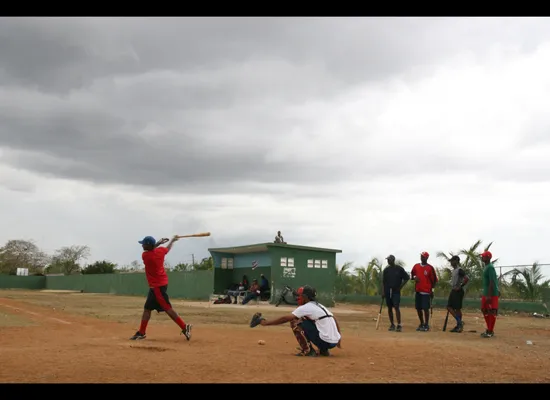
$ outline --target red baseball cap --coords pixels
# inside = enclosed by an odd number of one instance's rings
[[[484,251],[484,252],[480,254],[481,259],[482,258],[487,257],[490,259],[492,259],[492,253],[489,251]]]
[[[429,253],[425,251],[420,254],[420,255],[424,257],[429,258]]]

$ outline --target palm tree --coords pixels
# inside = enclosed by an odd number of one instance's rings
[[[368,295],[380,294],[381,275],[382,265],[378,258],[372,258],[365,267],[360,267],[356,269],[357,273],[358,283],[361,289],[359,292]]]
[[[335,286],[336,292],[338,294],[347,294],[352,292],[353,286],[353,276],[350,270],[354,264],[351,262],[346,262],[340,268],[336,264],[336,272],[337,274]]]
[[[462,256],[461,267],[466,273],[469,276],[470,280],[464,289],[473,293],[479,293],[482,288],[482,282],[484,266],[479,255],[482,251],[478,250],[482,243],[482,240],[477,240],[468,248],[464,248],[455,253],[451,252],[447,253],[441,251],[437,253],[437,257],[442,258],[449,262],[451,257],[455,255]],[[490,242],[484,249],[483,251],[488,251],[494,242]],[[444,272],[441,276],[442,280],[447,280],[446,276],[447,272]],[[493,260],[493,264],[497,263],[498,259]],[[444,287],[439,284],[441,290]]]
[[[550,279],[548,280],[542,281],[543,275],[538,262],[534,262],[530,268],[515,268],[504,275],[511,275],[511,281],[510,285],[519,295],[521,299],[534,301],[541,300],[543,289],[550,287]]]

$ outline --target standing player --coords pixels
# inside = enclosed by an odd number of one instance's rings
[[[461,311],[464,297],[464,286],[468,283],[469,279],[464,270],[460,266],[460,260],[459,256],[455,255],[449,260],[453,269],[451,277],[451,291],[448,299],[447,310],[453,316],[457,322],[457,326],[449,332],[462,332],[464,324],[462,320],[462,315]]]
[[[489,251],[485,251],[480,255],[485,267],[483,271],[483,292],[481,300],[481,310],[486,322],[487,330],[480,337],[489,338],[494,336],[494,328],[498,311],[499,297],[499,290],[497,274],[493,264],[491,261],[492,257],[492,253]]]
[[[146,329],[151,316],[151,311],[155,309],[158,313],[165,311],[168,315],[181,329],[183,334],[189,342],[191,338],[191,331],[192,325],[185,323],[177,313],[173,310],[167,293],[168,279],[164,266],[164,260],[166,255],[171,249],[174,242],[178,240],[176,236],[173,237],[166,247],[156,246],[156,240],[150,236],[146,236],[143,240],[139,241],[143,248],[142,259],[144,263],[146,276],[150,289],[144,307],[140,328],[130,339],[135,340],[146,339]]]
[[[415,305],[419,318],[420,324],[416,330],[419,331],[429,331],[429,312],[433,295],[433,291],[438,281],[438,280],[435,270],[431,265],[427,263],[429,256],[429,252],[421,252],[421,262],[414,265],[411,272],[411,277],[415,282]]]
[[[395,256],[389,255],[387,258],[388,266],[383,271],[382,277],[383,293],[382,297],[385,298],[388,309],[388,313],[390,324],[389,331],[395,331],[400,332],[402,331],[400,306],[400,296],[401,290],[410,278],[402,266],[395,264]],[[394,323],[393,308],[395,308],[395,310],[397,321],[397,328]]]
[[[319,355],[324,356],[330,356],[329,350],[335,347],[341,347],[341,332],[337,321],[333,314],[322,305],[316,301],[316,289],[306,285],[297,289],[298,299],[298,307],[290,314],[269,321],[262,317],[260,313],[256,313],[253,317],[251,323],[251,328],[259,324],[264,326],[273,325],[278,325],[289,322],[295,336],[300,346],[300,352],[295,356],[307,356],[314,357],[318,355],[312,346],[312,342],[319,350]]]

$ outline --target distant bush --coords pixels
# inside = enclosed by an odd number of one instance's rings
[[[82,270],[82,274],[110,274],[115,273],[115,269],[117,265],[108,261],[104,260],[102,261],[98,261],[94,263],[89,265],[85,268]]]

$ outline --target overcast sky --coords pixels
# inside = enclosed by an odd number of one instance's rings
[[[433,255],[429,260],[437,266],[436,251],[457,251],[479,240],[494,241],[492,251],[503,265],[550,261],[550,207],[550,23],[540,18],[1,18],[0,23],[0,197],[1,244],[10,239],[32,239],[48,253],[66,245],[85,244],[91,247],[92,261],[106,259],[123,265],[142,258],[138,240],[148,234],[158,238],[211,230],[212,238],[180,241],[167,259],[171,264],[207,256],[207,247],[240,245],[271,241],[280,229],[287,243],[343,249],[338,262],[352,261],[358,266],[391,253],[411,267],[424,249]]]

